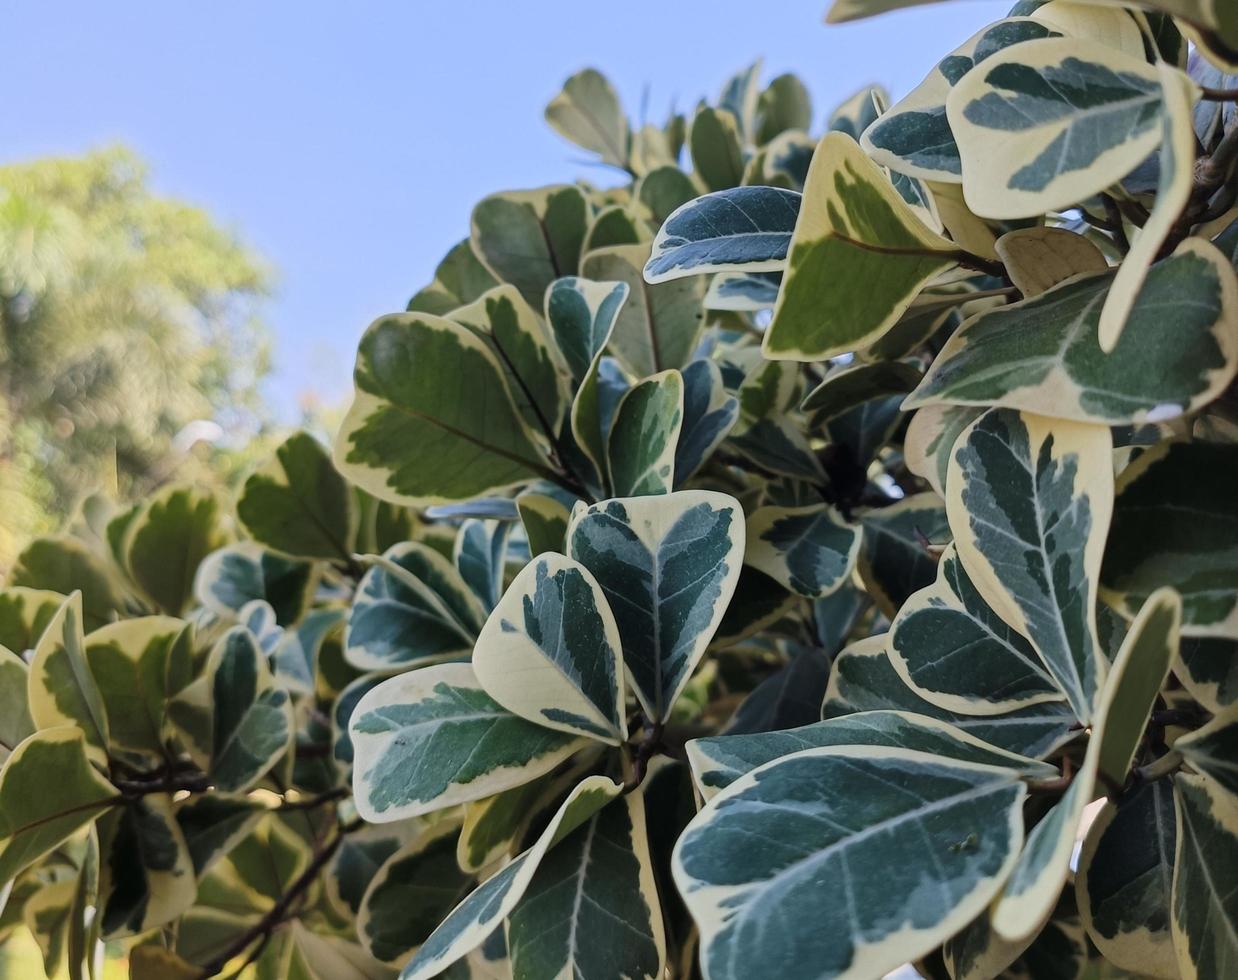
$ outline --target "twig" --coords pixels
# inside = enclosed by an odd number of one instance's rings
[[[332,839],[314,858],[304,871],[274,905],[256,924],[246,931],[220,953],[203,966],[202,979],[215,976],[234,958],[242,953],[256,940],[261,940],[261,946],[265,946],[272,931],[285,921],[294,902],[304,894],[336,853],[350,829],[346,826],[340,829]]]
[[[329,803],[339,801],[347,798],[351,795],[349,789],[345,787],[339,787],[308,798],[281,802],[277,809],[282,812],[314,809]]]
[[[1201,87],[1201,99],[1208,101],[1221,102],[1238,102],[1238,88],[1223,88]]]

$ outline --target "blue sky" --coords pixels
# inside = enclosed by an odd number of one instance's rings
[[[813,94],[818,129],[830,108],[867,82],[882,82],[897,96],[914,86],[935,61],[984,24],[1003,15],[1014,0],[975,0],[906,11],[843,27],[822,24],[828,0],[638,0],[602,4],[593,0],[324,2],[320,0],[190,3],[155,0],[17,0],[5,4],[6,51],[0,62],[0,89],[7,93],[0,160],[75,153],[119,140],[149,161],[157,188],[204,206],[267,257],[279,273],[269,317],[275,336],[275,372],[268,391],[285,419],[308,390],[329,401],[346,397],[356,339],[373,317],[402,307],[411,293],[430,278],[439,257],[466,232],[471,204],[492,191],[604,176],[542,122],[542,108],[573,70],[594,65],[612,78],[631,115],[638,116],[645,91],[651,119],[715,93],[730,72],[764,56],[764,79],[789,70],[800,74]]]

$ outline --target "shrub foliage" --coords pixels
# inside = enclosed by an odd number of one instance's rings
[[[834,111],[820,137],[805,86],[788,74],[763,85],[754,65],[691,115],[636,127],[597,71],[575,74],[546,110],[550,125],[625,176],[616,186],[562,185],[492,194],[406,311],[378,318],[359,341],[352,404],[330,450],[305,432],[290,437],[232,500],[178,485],[126,508],[91,499],[65,534],[32,542],[0,595],[0,880],[7,894],[0,929],[34,931],[49,967],[86,975],[102,940],[127,947],[133,976],[190,978],[247,968],[257,977],[378,978],[876,978],[910,961],[927,977],[1066,976],[1234,977],[1238,972],[1238,240],[1237,19],[1223,0],[1149,0],[1134,7],[1021,0],[1007,17],[959,45],[901,102],[866,88]],[[836,0],[835,21],[911,5],[914,0]]]

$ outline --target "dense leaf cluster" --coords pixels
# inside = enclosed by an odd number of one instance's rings
[[[1238,252],[1236,85],[1238,24],[1224,0],[1150,0],[1139,8],[1021,0],[1008,17],[964,42],[900,103],[868,88],[837,109],[818,138],[807,93],[792,75],[762,85],[755,65],[689,117],[633,128],[606,79],[591,70],[573,76],[546,111],[552,126],[628,177],[606,190],[579,183],[495,194],[476,205],[469,232],[406,309],[371,324],[358,346],[354,400],[330,451],[308,434],[292,435],[231,501],[175,486],[127,509],[92,499],[67,535],[32,542],[0,597],[0,838],[1,932],[30,927],[49,965],[85,975],[101,940],[124,945],[135,977],[197,977],[246,968],[259,978],[877,978],[909,961],[926,977],[1079,976],[1231,977],[1238,973]],[[911,5],[905,0],[837,0],[835,20]]]

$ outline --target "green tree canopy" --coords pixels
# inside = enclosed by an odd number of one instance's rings
[[[122,496],[140,494],[185,465],[185,444],[193,442],[189,423],[202,419],[220,425],[226,434],[251,436],[262,412],[257,385],[268,369],[268,334],[260,316],[271,273],[255,253],[200,208],[154,193],[143,161],[118,146],[74,158],[50,158],[0,167],[0,514],[0,569],[12,559],[17,536],[52,528],[88,490],[111,486]]]

